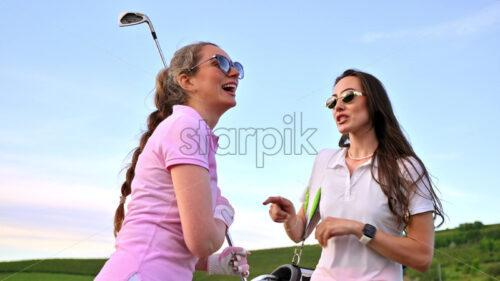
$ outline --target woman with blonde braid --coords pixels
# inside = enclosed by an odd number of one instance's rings
[[[239,79],[243,78],[243,68],[240,63],[231,61],[226,53],[215,44],[202,42],[186,46],[177,51],[171,61],[170,67],[159,72],[156,83],[155,104],[157,108],[148,118],[148,131],[143,134],[139,147],[135,150],[122,187],[122,195],[115,216],[116,249],[95,280],[125,281],[130,280],[152,281],[157,280],[191,280],[194,270],[204,270],[209,274],[248,275],[247,251],[237,247],[228,247],[220,254],[214,254],[223,244],[227,228],[232,224],[234,209],[221,194],[217,184],[215,154],[217,147],[217,138],[212,131],[222,114],[236,104],[235,95]],[[124,201],[131,194],[127,214],[124,216]]]

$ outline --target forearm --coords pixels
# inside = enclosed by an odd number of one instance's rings
[[[301,241],[305,226],[305,220],[301,217],[297,215],[293,215],[289,219],[285,221],[284,226],[286,232],[290,239],[297,243]]]
[[[433,252],[433,248],[431,245],[427,245],[414,239],[407,237],[398,237],[392,236],[381,231],[377,230],[375,237],[367,246],[379,253],[387,258],[416,270],[423,272],[427,270],[431,263]]]
[[[206,273],[207,269],[207,261],[208,257],[204,257],[204,258],[199,259],[195,266],[195,267],[196,270],[205,271]]]
[[[196,256],[201,259],[206,257],[213,253],[221,247],[225,238],[226,226],[221,220],[214,219],[212,205],[212,197],[210,183],[210,178],[207,170],[201,167],[193,165],[178,165],[171,168],[172,179],[178,207],[184,239],[189,250]]]
[[[187,245],[191,252],[195,255],[200,259],[204,259],[218,250],[223,245],[227,228],[225,224],[221,220],[212,219],[214,223],[209,223],[205,224],[205,227],[201,228],[191,231],[187,235],[185,234],[185,238]],[[191,237],[186,237],[188,235]]]
[[[406,229],[407,237],[398,237],[390,235],[379,230],[376,231],[375,236],[367,245],[380,254],[392,260],[409,267],[422,272],[426,271],[429,267],[432,261],[434,240],[434,228],[432,214],[429,212],[410,217],[410,221]],[[355,228],[354,234],[359,238],[361,237],[364,224],[360,222]]]

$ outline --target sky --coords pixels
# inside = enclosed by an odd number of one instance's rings
[[[307,184],[316,153],[322,149],[338,147],[339,135],[330,111],[324,107],[325,100],[331,95],[335,78],[350,67],[373,74],[384,83],[399,121],[413,147],[433,177],[447,217],[442,229],[455,227],[462,223],[480,221],[486,224],[500,223],[500,181],[498,174],[500,150],[497,146],[500,138],[500,0],[456,1],[285,1],[32,1],[0,0],[3,23],[0,27],[0,261],[54,258],[107,258],[114,249],[113,218],[130,153],[137,146],[148,115],[154,110],[153,95],[155,76],[162,67],[161,59],[146,24],[123,28],[118,26],[118,15],[126,10],[146,13],[153,23],[166,60],[181,46],[200,41],[214,42],[245,67],[245,75],[237,90],[237,105],[222,116],[214,131],[221,136],[217,159],[219,186],[236,210],[235,221],[230,230],[235,244],[251,249],[293,246],[280,225],[269,220],[267,207],[261,204],[269,196],[284,195],[300,207],[299,198]],[[257,132],[255,137],[244,137],[249,130]],[[312,236],[305,243],[316,243]]]

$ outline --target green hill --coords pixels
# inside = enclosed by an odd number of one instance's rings
[[[405,269],[405,280],[438,280],[440,266],[441,280],[500,280],[500,224],[490,225],[484,225],[480,222],[461,224],[458,228],[437,231],[435,242],[436,247],[432,267],[425,273],[420,273],[410,269]],[[0,262],[0,280],[19,281],[63,281],[83,281],[92,280],[104,263],[106,259],[51,259],[49,260],[31,260],[11,262]],[[250,279],[262,274],[270,274],[278,265],[290,263],[294,251],[294,247],[260,250],[253,250],[249,260],[251,267]],[[304,249],[300,265],[314,269],[322,249],[316,245],[307,245]],[[193,280],[239,280],[239,278],[226,276],[208,276],[203,272],[196,272]]]

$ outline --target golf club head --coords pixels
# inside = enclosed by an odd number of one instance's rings
[[[119,17],[119,26],[121,27],[135,25],[140,24],[146,22],[149,26],[150,21],[147,15],[141,13],[135,12],[122,12]]]
[[[145,14],[136,12],[132,12],[126,11],[128,12],[122,12],[119,17],[119,25],[120,27],[124,27],[133,25],[137,25],[145,22],[147,23],[151,31],[152,36],[155,41],[157,47],[161,57],[164,67],[167,67],[164,57],[159,44],[158,40],[151,21],[150,20]]]

